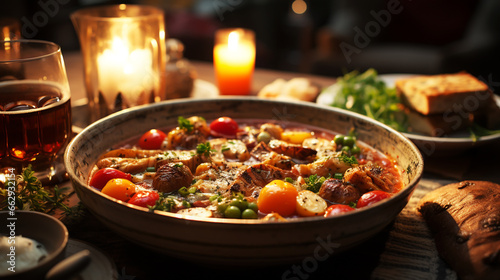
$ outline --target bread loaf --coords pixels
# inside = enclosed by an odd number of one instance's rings
[[[490,100],[491,93],[487,85],[473,76],[465,72],[453,74],[446,74],[426,76],[417,76],[396,80],[396,88],[403,103],[414,110],[424,115],[444,113],[454,106],[464,106],[481,108],[485,106]],[[473,104],[468,104],[468,102],[473,102]],[[475,98],[472,100],[468,99]]]
[[[465,181],[444,186],[424,196],[420,201],[417,208],[422,215],[434,236],[438,253],[457,273],[460,279],[464,280],[473,279],[500,279],[500,185],[494,183],[482,181]]]

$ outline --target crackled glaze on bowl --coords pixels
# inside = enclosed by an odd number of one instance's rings
[[[121,111],[91,125],[73,139],[65,151],[65,164],[78,196],[96,217],[111,229],[134,242],[156,251],[176,257],[207,264],[267,265],[300,261],[321,251],[322,256],[336,254],[364,241],[379,232],[391,222],[407,203],[423,172],[423,160],[416,146],[401,134],[369,118],[340,109],[301,102],[283,102],[252,98],[220,98],[220,99],[168,101]],[[404,170],[403,175],[406,187],[402,191],[385,202],[335,217],[298,218],[287,222],[264,222],[259,220],[211,219],[188,217],[164,212],[152,213],[143,208],[121,202],[100,193],[86,184],[91,168],[101,154],[113,146],[130,138],[136,137],[153,128],[172,127],[176,125],[178,116],[190,117],[196,115],[210,120],[222,116],[227,116],[237,119],[245,118],[272,119],[307,124],[346,134],[352,127],[356,130],[358,138],[396,159]]]

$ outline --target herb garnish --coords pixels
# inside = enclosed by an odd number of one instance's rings
[[[350,165],[354,165],[359,163],[358,162],[357,159],[353,156],[348,156],[347,154],[343,153],[337,157],[339,160],[340,161],[346,163]]]
[[[154,210],[162,211],[171,212],[175,205],[175,203],[174,199],[167,194],[162,192],[159,192],[159,198],[156,202],[154,206],[148,206],[149,210],[152,212],[156,211]]]
[[[476,123],[473,123],[469,130],[472,139],[475,143],[480,137],[491,135],[498,134],[500,134],[500,130],[490,130],[485,128],[481,126]]]
[[[34,176],[34,172],[32,169],[31,165],[30,165],[22,170],[22,174],[16,176],[15,185],[15,209],[36,211],[41,212],[48,213],[54,210],[59,209],[69,213],[72,210],[63,202],[66,197],[63,193],[68,188],[60,188],[56,186],[50,191],[44,188],[38,178]],[[8,210],[8,195],[7,181],[5,187],[0,189],[0,195],[5,198],[0,203],[0,210]]]
[[[305,178],[305,179],[307,186],[307,188],[306,189],[316,193],[319,192],[320,189],[322,185],[326,180],[328,178],[322,177],[324,176],[319,177],[315,174],[312,175],[311,175],[307,178]]]
[[[212,151],[211,146],[209,142],[205,142],[207,143],[201,143],[197,145],[196,149],[196,153],[199,155],[203,155],[207,157],[209,157]]]
[[[187,119],[181,116],[179,116],[178,119],[178,125],[180,129],[184,129],[188,132],[190,132],[192,131],[194,127],[192,123]]]

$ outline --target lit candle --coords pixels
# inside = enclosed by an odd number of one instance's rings
[[[120,92],[123,101],[127,107],[148,103],[154,90],[154,76],[151,51],[147,49],[137,49],[130,51],[128,44],[118,37],[114,37],[112,43],[111,48],[104,50],[97,58],[98,83],[100,91],[105,99],[108,108],[113,109],[116,97]]]
[[[238,29],[230,30],[224,29],[218,31],[216,35],[216,42],[214,48],[214,66],[219,90],[221,95],[245,95],[250,93],[253,73],[255,65],[255,43],[254,34],[251,30]]]

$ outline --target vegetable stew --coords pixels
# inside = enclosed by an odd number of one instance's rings
[[[138,138],[105,153],[97,161],[90,175],[89,185],[105,194],[128,203],[147,208],[151,211],[167,211],[191,216],[245,219],[260,219],[276,221],[285,221],[290,218],[338,215],[358,209],[388,198],[403,188],[401,171],[396,161],[356,138],[355,131],[345,135],[298,123],[264,120],[234,119],[223,117],[208,122],[203,117],[194,116],[189,118],[179,117],[177,127],[163,130],[157,129],[150,130]]]

